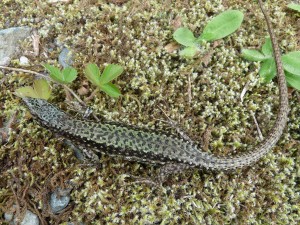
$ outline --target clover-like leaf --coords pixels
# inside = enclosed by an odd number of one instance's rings
[[[286,6],[289,8],[295,10],[299,12],[300,12],[300,4],[292,3],[291,3]]]
[[[84,71],[86,76],[88,80],[92,82],[94,85],[99,86],[100,86],[100,71],[97,65],[92,63],[91,63],[86,66]]]
[[[70,83],[76,79],[77,75],[77,71],[76,69],[72,67],[68,67],[62,70],[62,71],[58,68],[54,66],[47,64],[42,65],[47,69],[49,73],[51,78],[56,81],[62,84],[66,84]]]
[[[72,83],[77,77],[77,70],[75,68],[71,67],[68,67],[62,70],[62,77],[64,81],[64,83]]]
[[[242,12],[237,10],[227,10],[212,19],[206,26],[203,31],[203,32],[198,39],[198,41],[202,40],[211,41],[217,40],[229,35],[237,30],[241,25],[244,16]]]
[[[263,78],[264,82],[268,83],[269,82],[276,76],[276,66],[274,58],[270,58],[262,62],[261,67],[259,73],[262,78]]]
[[[43,64],[43,65],[48,71],[51,78],[56,81],[60,83],[63,83],[64,81],[62,77],[62,74],[59,68],[56,67],[49,64]]]
[[[111,81],[120,75],[123,71],[123,67],[119,65],[114,64],[110,64],[106,66],[101,76],[99,81],[101,85],[104,84],[105,84]]]
[[[180,56],[187,58],[193,58],[197,52],[198,50],[198,48],[194,46],[192,47],[187,47],[182,50],[179,52]]]
[[[282,56],[282,60],[285,72],[286,71],[287,71],[292,74],[299,75],[300,77],[300,51],[294,51],[289,53],[288,53]]]
[[[34,90],[31,86],[24,86],[26,87],[22,87],[17,89],[16,90],[15,92],[17,96],[22,97],[27,97],[38,98]]]
[[[285,72],[287,83],[294,88],[298,90],[300,90],[300,76],[298,75],[293,74],[288,72]]]
[[[242,57],[248,60],[253,61],[262,61],[268,58],[269,57],[267,57],[263,54],[260,52],[256,50],[247,49],[243,49],[242,52]]]
[[[101,84],[100,89],[110,96],[116,98],[118,98],[121,94],[120,90],[113,84],[111,83],[107,83],[102,85]]]
[[[21,97],[26,97],[39,98],[47,100],[51,95],[51,91],[50,87],[48,83],[45,79],[40,79],[34,81],[33,87],[29,86],[22,87],[17,89],[16,92],[17,95]]]
[[[180,28],[179,28],[174,32],[173,37],[177,42],[187,47],[195,46],[195,41],[197,40],[194,35],[192,31],[187,28],[183,27],[182,27]]]
[[[270,37],[266,38],[265,42],[262,47],[262,52],[265,56],[270,57],[272,57],[273,53],[273,49],[272,44]]]
[[[49,85],[47,81],[48,80],[43,79],[39,79],[34,81],[33,87],[38,96],[43,99],[49,99],[49,98],[51,94],[51,90]]]

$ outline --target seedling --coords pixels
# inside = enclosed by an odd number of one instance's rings
[[[276,67],[274,58],[272,54],[273,50],[272,51],[272,46],[270,38],[266,38],[265,44],[262,47],[261,51],[256,50],[242,49],[242,57],[248,60],[253,61],[257,61],[261,62],[261,67],[259,73],[262,78],[265,82],[270,82],[276,75]],[[300,90],[300,51],[295,51],[283,55],[282,60],[286,78],[288,84],[298,90]]]
[[[88,64],[85,69],[85,74],[88,79],[101,90],[111,96],[116,98],[121,95],[120,91],[111,81],[119,76],[123,72],[123,68],[118,65],[110,64],[106,66],[102,74],[100,76],[100,70],[96,64]],[[44,64],[44,66],[49,73],[52,80],[57,83],[60,84],[76,98],[80,103],[85,104],[66,84],[72,83],[77,77],[77,69],[70,67],[68,67],[62,70],[54,66],[48,64]],[[33,87],[28,86],[20,88],[16,90],[16,94],[22,97],[29,97],[47,99],[50,97],[51,92],[50,87],[48,83],[45,79],[35,80]],[[35,71],[21,70],[24,72],[28,72],[42,76],[46,76],[45,75],[34,72]]]
[[[200,50],[199,47],[202,42],[213,41],[223,38],[229,35],[237,30],[240,26],[242,22],[244,17],[243,13],[237,10],[228,10],[215,17],[208,23],[204,29],[202,34],[197,38],[194,35],[192,31],[187,28],[179,28],[173,33],[173,38],[179,43],[186,47],[178,53],[183,57],[187,58],[191,58],[195,56],[198,51]]]
[[[87,78],[92,84],[96,85],[99,89],[103,91],[112,97],[117,98],[121,95],[120,91],[115,85],[110,82],[111,81],[116,78],[123,72],[123,68],[121,66],[113,64],[110,64],[106,66],[102,74],[100,74],[100,72],[99,67],[95,64],[88,64],[85,69],[84,71]]]
[[[33,87],[29,86],[22,87],[17,89],[15,94],[21,97],[28,97],[44,99],[46,100],[50,98],[51,94],[51,90],[49,85],[47,81],[44,79],[39,79],[34,81]]]
[[[290,5],[289,3],[287,7],[293,10],[295,10],[299,12],[300,12],[300,4],[290,3]]]
[[[73,82],[77,77],[77,70],[72,67],[68,67],[62,70],[59,69],[59,68],[52,66],[48,64],[44,64],[43,66],[47,69],[49,73],[51,78],[56,81],[62,84],[69,84]]]

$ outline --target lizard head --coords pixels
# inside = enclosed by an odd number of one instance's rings
[[[30,112],[33,116],[38,118],[38,119],[47,123],[49,123],[53,122],[60,117],[64,117],[67,115],[61,111],[53,105],[47,102],[46,100],[42,99],[27,97],[22,97],[22,99],[28,108]]]

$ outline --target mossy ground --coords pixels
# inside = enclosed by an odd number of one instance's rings
[[[278,89],[275,82],[263,85],[258,76],[259,64],[246,61],[240,57],[241,48],[259,48],[267,35],[265,22],[257,4],[251,1],[232,0],[196,1],[113,1],[106,3],[99,0],[75,0],[62,4],[50,4],[45,1],[3,0],[0,4],[0,28],[26,25],[37,29],[41,37],[39,57],[28,56],[31,62],[30,70],[43,71],[41,64],[47,62],[55,65],[60,50],[55,43],[62,43],[72,49],[75,55],[75,66],[81,73],[79,79],[70,87],[77,91],[86,81],[81,71],[87,63],[94,62],[102,66],[106,63],[116,63],[122,65],[126,71],[114,82],[122,89],[123,97],[115,100],[100,92],[87,103],[93,107],[95,113],[101,113],[106,119],[159,129],[168,129],[162,110],[194,139],[203,145],[205,150],[220,155],[233,155],[251,149],[259,140],[250,111],[254,112],[265,136],[275,118],[278,105]],[[228,173],[192,169],[170,177],[162,188],[136,182],[135,176],[142,178],[151,177],[158,172],[157,168],[110,157],[102,157],[100,168],[83,165],[74,157],[72,150],[62,144],[62,140],[41,127],[31,119],[30,114],[18,98],[12,94],[16,88],[31,84],[33,77],[22,73],[2,71],[0,75],[1,82],[0,97],[0,124],[8,120],[11,114],[17,110],[17,120],[11,129],[9,141],[0,147],[1,176],[0,183],[0,205],[2,213],[13,204],[20,206],[21,211],[27,208],[38,214],[43,222],[51,224],[73,221],[82,221],[86,224],[300,224],[300,217],[300,166],[300,154],[299,129],[300,119],[299,92],[290,91],[291,112],[289,124],[279,143],[264,159],[249,168]],[[203,52],[193,60],[184,60],[178,57],[178,52],[168,53],[168,45],[173,42],[172,34],[178,25],[190,27],[197,36],[210,18],[229,8],[239,9],[246,15],[241,28],[231,36],[203,47]],[[268,5],[283,52],[299,50],[299,17],[293,12],[286,9],[287,1],[269,1]],[[58,187],[68,186],[70,182],[75,185],[72,194],[72,204],[61,214],[52,216],[47,207],[47,199],[50,191]],[[53,102],[66,109],[65,92],[59,87],[54,87]],[[242,104],[239,97],[243,87],[249,82],[249,89]],[[22,44],[24,50],[32,50],[31,43],[29,39]],[[91,94],[95,87],[89,84],[87,88]],[[190,88],[192,94],[190,102],[188,93]],[[88,95],[80,96],[85,99]]]

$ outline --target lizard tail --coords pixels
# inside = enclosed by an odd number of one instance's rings
[[[267,24],[269,34],[271,39],[277,72],[277,77],[279,89],[280,104],[276,120],[272,128],[266,137],[261,143],[256,146],[252,152],[246,153],[239,156],[234,157],[230,158],[221,158],[210,156],[210,163],[204,162],[202,153],[198,155],[198,159],[199,165],[210,169],[221,170],[230,170],[242,167],[247,166],[257,161],[271,150],[278,141],[282,134],[287,122],[288,118],[289,109],[288,96],[288,92],[281,57],[280,51],[276,37],[273,31],[272,25],[268,13],[264,10],[263,5],[261,0],[258,0],[260,8],[264,16],[265,20]]]

